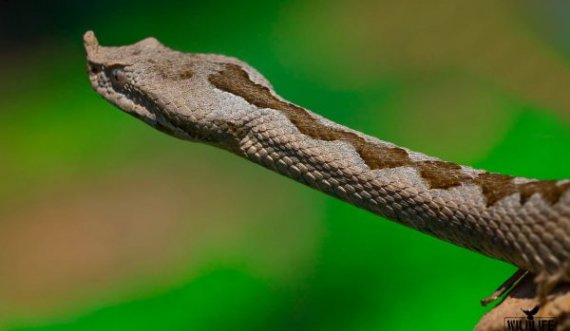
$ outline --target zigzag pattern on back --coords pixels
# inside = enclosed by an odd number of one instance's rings
[[[396,147],[388,147],[368,142],[363,138],[351,132],[335,128],[324,126],[316,120],[303,108],[280,100],[272,94],[268,88],[252,81],[244,70],[236,64],[225,64],[223,70],[209,76],[209,81],[217,88],[241,97],[251,104],[261,108],[269,108],[282,111],[293,124],[298,128],[300,132],[314,139],[329,141],[339,140],[351,144],[365,163],[371,170],[402,167],[414,167],[425,181],[430,189],[447,189],[465,184],[474,184],[480,186],[487,202],[487,206],[491,206],[506,197],[518,193],[520,194],[520,202],[523,206],[533,194],[539,194],[546,201],[552,205],[558,202],[563,193],[570,188],[570,183],[559,184],[557,180],[540,180],[523,183],[515,183],[515,177],[511,176],[485,172],[473,177],[465,173],[461,166],[450,162],[442,161],[415,161],[410,158],[406,150]]]

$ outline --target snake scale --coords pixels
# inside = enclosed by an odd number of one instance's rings
[[[206,143],[225,149],[297,181],[379,215],[438,238],[497,259],[505,261],[534,274],[541,293],[547,293],[557,282],[570,281],[570,180],[538,180],[492,173],[448,162],[383,141],[335,123],[277,96],[268,81],[252,67],[234,58],[220,55],[183,53],[167,48],[154,38],[148,38],[132,45],[117,47],[101,47],[92,31],[84,35],[89,75],[92,87],[112,104],[161,131],[181,139]]]

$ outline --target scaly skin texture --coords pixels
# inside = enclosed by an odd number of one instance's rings
[[[119,47],[101,47],[92,32],[87,32],[84,37],[90,80],[94,89],[106,99],[131,115],[168,134],[185,140],[202,142],[218,146],[314,188],[382,216],[441,239],[510,263],[536,274],[539,285],[544,292],[557,282],[570,280],[570,180],[538,180],[495,174],[458,165],[406,149],[334,123],[278,96],[267,81],[254,69],[237,59],[219,55],[181,53],[166,47],[151,37],[132,45]]]

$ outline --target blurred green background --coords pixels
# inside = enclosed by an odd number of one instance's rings
[[[486,310],[478,303],[514,271],[513,267],[425,236],[325,196],[218,149],[171,139],[117,110],[93,92],[88,84],[81,35],[92,28],[103,45],[124,45],[153,35],[170,47],[184,51],[218,53],[239,57],[263,72],[282,96],[336,121],[389,141],[449,160],[504,173],[542,178],[570,178],[570,42],[569,4],[564,1],[345,0],[243,1],[0,1],[0,330],[47,330],[470,330]]]

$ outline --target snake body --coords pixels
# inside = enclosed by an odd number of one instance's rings
[[[445,161],[383,141],[335,123],[279,97],[264,77],[247,64],[234,58],[218,55],[184,53],[169,49],[152,37],[131,45],[118,47],[101,47],[92,32],[87,32],[84,37],[90,80],[93,87],[103,97],[123,110],[165,133],[185,140],[203,142],[220,147],[309,186],[379,215],[441,239],[507,262],[538,275],[542,285],[570,280],[570,180],[537,180],[492,173]]]

